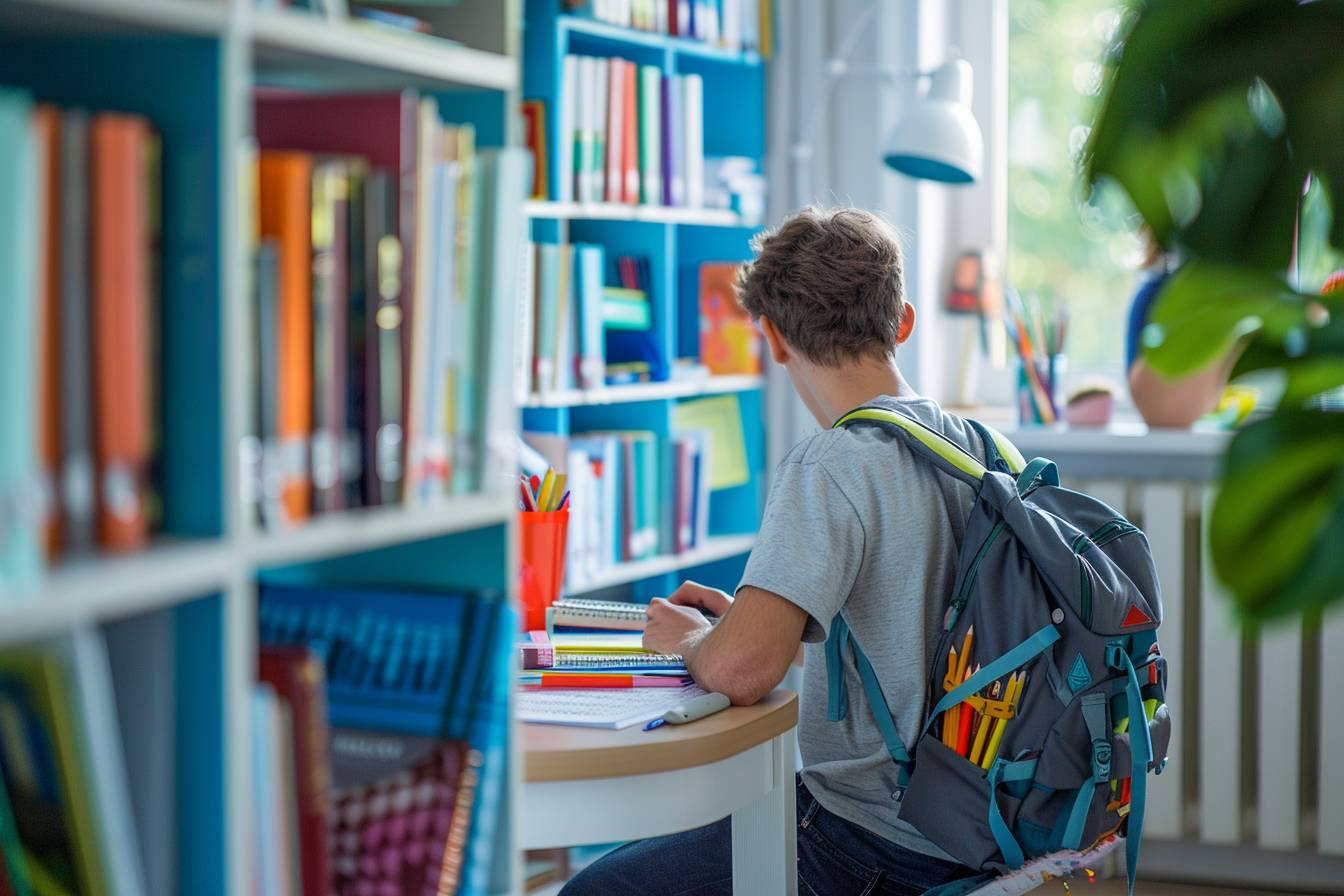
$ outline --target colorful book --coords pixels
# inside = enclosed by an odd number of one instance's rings
[[[624,83],[622,94],[624,100],[622,149],[621,153],[624,176],[622,196],[625,203],[634,204],[640,201],[642,179],[641,172],[639,96],[639,69],[634,62],[622,61]]]
[[[291,741],[286,746],[292,755],[295,771],[295,794],[302,892],[303,896],[328,896],[333,881],[327,838],[331,821],[331,775],[329,762],[324,669],[319,657],[306,647],[263,646],[258,653],[258,678],[273,688],[278,696],[288,705],[292,721]]]
[[[561,202],[570,202],[582,197],[581,191],[576,191],[579,167],[584,155],[580,149],[579,116],[579,57],[567,54],[563,59],[557,127],[558,145],[556,154],[557,186],[556,199]]]
[[[700,316],[700,347],[701,361],[713,375],[759,374],[761,370],[761,337],[750,316],[737,299],[735,285],[740,264],[732,262],[711,262],[700,265],[699,298]]]
[[[702,208],[705,203],[705,167],[703,78],[697,74],[687,74],[682,77],[681,97],[682,101],[681,118],[684,123],[683,156],[683,174],[685,182],[685,205],[694,208]]]
[[[529,198],[543,200],[549,198],[548,155],[546,150],[547,140],[547,119],[545,103],[537,98],[522,101],[522,110],[524,125],[524,143],[532,155],[532,177]]]
[[[282,510],[288,522],[304,521],[311,512],[310,444],[313,416],[313,333],[311,215],[312,157],[300,152],[264,150],[259,154],[259,221],[261,238],[274,240],[277,248],[277,366],[275,383],[278,450],[277,473]]]
[[[605,103],[606,119],[606,130],[605,181],[604,198],[607,202],[619,203],[624,201],[624,178],[625,126],[624,119],[626,102],[625,60],[613,57],[606,61],[608,90]]]

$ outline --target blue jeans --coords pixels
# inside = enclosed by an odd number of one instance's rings
[[[796,785],[798,833],[798,889],[800,896],[879,896],[917,896],[928,889],[972,873],[969,869],[900,847],[823,809],[800,781]],[[638,893],[650,896],[732,896],[732,872],[730,818],[694,830],[626,844],[584,869],[565,886],[560,896],[625,896]]]

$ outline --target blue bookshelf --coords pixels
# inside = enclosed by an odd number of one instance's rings
[[[667,359],[699,358],[699,270],[701,263],[747,260],[757,226],[726,210],[640,205],[558,202],[560,121],[558,111],[564,57],[568,54],[620,58],[660,68],[664,75],[695,74],[703,78],[705,156],[748,156],[761,168],[765,153],[764,63],[758,52],[734,50],[692,39],[618,27],[581,13],[563,12],[559,0],[527,0],[524,19],[522,99],[543,101],[545,109],[547,179],[551,197],[528,203],[534,243],[595,243],[604,246],[608,259],[625,254],[650,259],[651,340]],[[671,554],[615,566],[582,591],[595,596],[641,600],[668,593],[688,577],[731,591],[739,579],[764,505],[765,429],[762,376],[741,376],[686,382],[654,382],[534,397],[523,408],[522,431],[565,437],[595,430],[643,430],[655,433],[661,442],[671,438],[676,403],[714,394],[735,394],[740,410],[750,476],[747,484],[711,493],[709,544],[681,555]],[[607,271],[607,283],[614,283],[614,271]]]

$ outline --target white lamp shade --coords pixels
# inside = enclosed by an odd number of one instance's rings
[[[887,166],[910,177],[955,184],[972,183],[981,177],[983,163],[983,138],[979,126],[970,110],[972,71],[969,63],[961,59],[950,59],[934,72],[927,92],[917,96],[884,145],[883,160]]]

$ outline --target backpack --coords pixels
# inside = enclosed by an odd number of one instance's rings
[[[842,613],[833,619],[826,646],[830,719],[841,720],[848,710],[842,663],[852,662],[897,772],[899,815],[945,852],[982,874],[930,891],[942,896],[965,892],[1032,859],[1061,851],[1080,851],[1126,830],[1127,875],[1132,894],[1142,828],[1147,772],[1161,770],[1170,736],[1170,717],[1163,701],[1168,670],[1155,636],[1161,621],[1160,590],[1146,537],[1117,511],[1086,495],[1060,487],[1057,466],[1042,458],[1027,463],[1003,436],[971,420],[987,450],[983,463],[940,433],[887,406],[869,405],[847,414],[836,427],[882,427],[909,446],[919,458],[976,490],[930,678],[921,731],[899,733],[870,663]]]

